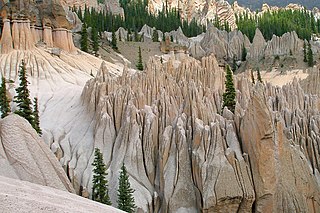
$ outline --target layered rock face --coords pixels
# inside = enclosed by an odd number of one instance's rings
[[[61,166],[49,148],[39,137],[36,132],[26,120],[15,114],[8,116],[0,122],[0,139],[1,143],[0,156],[0,175],[12,178],[26,181],[70,192],[75,192],[71,184]]]
[[[66,14],[59,1],[52,1],[47,0],[40,3],[32,2],[27,3],[24,1],[15,1],[11,3],[9,8],[4,8],[3,10],[11,10],[10,16],[7,16],[5,12],[2,13],[4,25],[0,42],[1,46],[1,53],[9,53],[12,49],[21,50],[30,50],[34,48],[36,44],[43,43],[47,45],[47,47],[56,47],[71,52],[75,51],[76,49],[73,43],[72,37],[72,33],[69,29],[73,26],[78,27],[79,23],[75,14],[72,19],[69,14],[69,19],[73,24],[72,26],[66,17]]]
[[[90,118],[90,134],[86,134],[85,144],[80,145],[71,134],[58,142],[61,150],[68,149],[68,157],[59,151],[59,159],[68,170],[77,192],[80,188],[86,188],[90,193],[91,187],[93,151],[95,146],[102,150],[109,173],[108,177],[111,199],[115,204],[119,170],[123,161],[127,167],[132,187],[136,190],[134,194],[138,211],[147,212],[275,212],[316,212],[320,210],[319,168],[318,159],[319,148],[317,136],[319,131],[317,127],[320,101],[317,97],[305,93],[296,81],[291,85],[280,88],[260,84],[252,85],[248,80],[247,74],[236,76],[234,80],[237,90],[237,104],[235,114],[221,108],[222,102],[221,96],[224,90],[224,70],[218,67],[215,57],[211,56],[198,61],[192,58],[186,58],[180,63],[171,59],[163,64],[156,57],[151,60],[145,72],[129,75],[126,68],[121,76],[115,78],[106,65],[102,66],[96,78],[89,81],[83,90],[82,101]]]

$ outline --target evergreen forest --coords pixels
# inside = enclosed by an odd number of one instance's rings
[[[305,10],[301,11],[295,10],[296,11],[288,10],[280,10],[276,12],[266,12],[258,17],[257,15],[253,17],[246,14],[240,16],[236,16],[236,22],[239,30],[249,37],[251,43],[254,37],[256,28],[259,28],[263,35],[266,40],[271,40],[272,36],[275,35],[280,36],[287,32],[295,31],[300,39],[305,39],[310,41],[312,34],[320,32],[320,20],[316,21],[314,16]]]

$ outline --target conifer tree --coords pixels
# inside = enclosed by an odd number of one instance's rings
[[[33,117],[32,104],[30,98],[29,92],[28,85],[29,82],[27,81],[26,66],[24,60],[22,60],[22,62],[20,66],[19,76],[20,84],[18,88],[16,89],[16,93],[17,95],[13,98],[15,98],[14,102],[17,103],[18,110],[14,112],[29,121],[30,124],[33,124]]]
[[[121,170],[119,180],[118,197],[117,201],[118,205],[118,209],[122,210],[129,213],[133,213],[135,210],[135,203],[133,195],[134,190],[131,188],[129,180],[129,176],[126,169],[125,165],[123,164],[121,168]]]
[[[112,30],[112,37],[111,46],[113,50],[117,51],[118,49],[117,44],[117,40],[114,28]]]
[[[87,52],[88,52],[88,36],[87,27],[86,23],[83,23],[81,34],[80,44],[81,48],[82,51]]]
[[[304,62],[307,62],[307,50],[306,43],[304,40],[303,46],[304,60]]]
[[[260,70],[261,69],[257,68],[257,79],[261,84],[262,82],[262,80]]]
[[[311,48],[311,44],[309,42],[307,56],[308,66],[311,67],[314,65],[313,56],[313,52]]]
[[[6,93],[6,82],[4,77],[2,77],[2,81],[0,89],[0,104],[1,118],[3,118],[5,117],[11,112],[10,107],[9,101]]]
[[[39,111],[38,108],[38,100],[35,96],[34,101],[33,119],[34,119],[33,123],[33,127],[37,132],[40,135],[42,135],[42,131],[40,127]]]
[[[233,81],[233,75],[231,70],[228,64],[226,67],[226,79],[225,83],[226,89],[224,94],[223,95],[223,107],[227,107],[228,109],[234,113],[236,102],[235,97],[236,99],[236,93]]]
[[[94,162],[91,164],[94,166],[93,171],[93,181],[92,196],[92,200],[109,205],[111,205],[111,202],[108,193],[108,182],[106,178],[107,173],[106,171],[106,167],[103,161],[103,156],[99,149],[97,147],[95,150],[95,154]]]
[[[141,51],[141,47],[139,45],[138,56],[138,61],[136,67],[138,70],[142,71],[144,69],[142,59]]]
[[[92,49],[95,56],[99,56],[98,52],[99,50],[99,37],[97,29],[94,27],[93,26],[91,35],[92,45]]]
[[[122,38],[121,34],[121,30],[119,28],[119,32],[118,36],[120,43],[122,40],[122,39],[121,36]]]

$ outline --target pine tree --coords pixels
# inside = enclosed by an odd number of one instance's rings
[[[81,38],[80,42],[81,50],[85,52],[88,52],[88,36],[87,27],[86,23],[83,23],[81,34]]]
[[[304,59],[304,63],[305,62],[309,61],[307,59],[307,50],[306,43],[304,40],[303,47]]]
[[[311,44],[309,42],[307,55],[308,65],[309,67],[313,67],[314,63],[313,58],[313,52],[311,48]]]
[[[39,111],[38,108],[38,100],[35,96],[34,101],[33,119],[34,119],[33,123],[33,127],[37,132],[40,135],[42,135],[42,131],[40,127]]]
[[[91,38],[92,42],[92,46],[93,52],[95,56],[99,56],[98,52],[99,50],[99,37],[98,32],[94,26],[92,29]]]
[[[117,42],[117,40],[114,28],[112,30],[112,37],[111,46],[113,50],[118,51]]]
[[[93,171],[93,183],[92,196],[92,200],[109,205],[111,205],[111,202],[108,193],[108,182],[106,178],[107,173],[106,171],[106,167],[103,161],[103,157],[102,154],[98,148],[96,148],[95,151],[95,155],[94,162],[91,164],[94,166]]]
[[[2,81],[0,89],[0,104],[1,118],[3,118],[5,117],[11,112],[10,107],[10,103],[7,96],[6,92],[7,92],[6,86],[6,82],[4,77],[2,77]]]
[[[144,69],[142,59],[141,51],[141,47],[139,45],[138,57],[138,61],[136,67],[138,70],[142,71]]]
[[[129,180],[129,176],[126,169],[125,165],[123,164],[121,168],[121,170],[119,180],[118,197],[117,201],[118,205],[118,209],[122,210],[129,213],[133,213],[135,210],[135,203],[133,195],[134,190],[131,188]]]
[[[236,93],[233,81],[233,75],[231,70],[229,66],[227,64],[226,69],[226,79],[225,83],[226,89],[225,93],[223,95],[223,107],[227,107],[228,109],[234,113],[236,102],[235,97],[236,99]]]
[[[17,103],[18,110],[14,112],[29,121],[30,124],[33,124],[33,117],[32,104],[30,98],[28,87],[28,83],[26,73],[26,66],[24,60],[22,60],[22,62],[20,66],[19,76],[20,84],[18,88],[16,90],[17,95],[13,98],[15,98],[14,102]]]
[[[262,80],[260,70],[261,69],[257,68],[257,79],[261,84],[262,82]]]

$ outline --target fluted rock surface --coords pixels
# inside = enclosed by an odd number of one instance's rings
[[[208,54],[214,53],[215,54],[217,58],[222,59],[222,58],[227,59],[231,59],[235,56],[238,60],[242,58],[243,48],[244,47],[248,50],[250,47],[250,42],[246,35],[244,35],[239,31],[233,31],[229,33],[228,32],[219,30],[212,25],[210,24],[208,27],[207,31],[204,36],[200,43],[203,50]]]
[[[257,27],[255,34],[252,44],[248,53],[247,58],[251,59],[258,60],[262,59],[264,57],[264,53],[266,44],[266,42],[260,30]]]
[[[1,142],[0,155],[0,174],[8,177],[22,180],[66,191],[74,192],[73,188],[61,166],[49,148],[40,138],[36,132],[26,120],[15,114],[8,116],[0,122],[0,138]]]
[[[103,151],[106,164],[109,169],[109,186],[111,198],[115,203],[119,171],[122,161],[127,165],[132,186],[136,190],[134,194],[139,211],[148,212],[193,212],[201,210],[205,212],[253,212],[271,212],[279,209],[285,212],[318,212],[320,207],[318,173],[319,174],[317,129],[315,124],[319,122],[316,114],[320,110],[319,99],[304,92],[296,80],[292,85],[280,88],[259,84],[254,86],[248,81],[246,73],[235,77],[237,92],[237,103],[235,115],[226,109],[221,109],[221,97],[224,90],[224,71],[218,67],[215,57],[211,56],[198,61],[188,57],[179,63],[171,59],[163,65],[156,57],[150,61],[146,72],[129,75],[125,68],[121,77],[114,77],[106,63],[102,66],[96,78],[87,83],[82,94],[82,102],[87,111],[90,122],[83,144],[74,141],[77,133],[70,129],[70,134],[58,143],[62,150],[68,149],[67,153],[59,153],[60,161],[68,172],[77,191],[82,187],[91,192],[93,150],[96,146]]]

